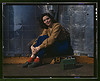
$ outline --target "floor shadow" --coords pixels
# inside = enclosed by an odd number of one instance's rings
[[[81,64],[76,64],[75,68],[80,68],[84,65]]]
[[[73,69],[80,68],[84,65],[80,64],[75,64],[77,65],[69,66],[71,65],[64,66],[64,70],[68,70]]]

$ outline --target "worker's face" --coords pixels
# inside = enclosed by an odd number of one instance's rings
[[[51,19],[47,16],[44,16],[43,18],[43,22],[48,26],[50,26],[52,22],[51,23]]]

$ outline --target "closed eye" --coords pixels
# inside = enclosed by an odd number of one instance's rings
[[[49,19],[51,18],[47,18],[42,21],[45,21]]]
[[[49,19],[48,17],[47,20]]]

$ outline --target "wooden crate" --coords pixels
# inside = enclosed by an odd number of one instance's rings
[[[29,57],[7,57],[3,58],[3,64],[22,64],[29,60]],[[76,58],[76,62],[79,63],[88,63],[89,64],[94,63],[94,58],[91,58],[87,56],[73,56]],[[55,62],[54,57],[49,57],[51,58],[43,58],[42,61],[43,64],[47,63],[54,64]],[[64,57],[63,56],[63,58],[64,58]]]
[[[94,58],[91,58],[87,56],[75,56],[77,64],[78,63],[88,63],[89,64],[94,63]]]

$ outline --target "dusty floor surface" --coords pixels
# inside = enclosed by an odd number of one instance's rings
[[[27,78],[42,77],[66,77],[70,76],[68,77],[72,76],[76,77],[81,76],[91,76],[89,77],[94,76],[94,65],[92,64],[79,64],[75,66],[77,67],[70,69],[66,69],[64,70],[62,69],[60,64],[46,64],[38,67],[32,68],[22,68],[22,64],[4,64],[3,67],[3,74],[4,78],[8,78],[6,77],[11,78],[17,77],[20,78]]]

